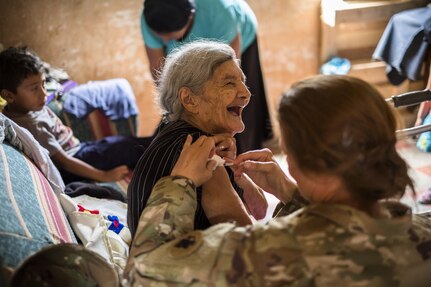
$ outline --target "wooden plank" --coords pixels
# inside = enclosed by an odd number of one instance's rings
[[[409,89],[411,91],[416,91],[425,89],[426,85],[426,81],[422,80],[420,81],[414,81],[410,82]]]
[[[375,22],[351,23],[343,23],[336,26],[336,33],[335,42],[338,52],[343,54],[343,57],[346,57],[352,60],[361,59],[371,59],[372,54],[380,39],[387,24],[387,21],[373,21]]]
[[[323,22],[322,22],[321,26],[320,57],[320,64],[322,64],[327,61],[333,56],[337,55],[336,36],[336,28],[329,25]]]
[[[363,29],[365,30],[360,30],[354,33],[339,33],[336,38],[335,44],[336,44],[338,49],[341,50],[360,48],[371,47],[376,47],[381,37],[383,30],[367,30]]]
[[[359,4],[353,4],[347,5],[342,8],[338,8],[335,12],[335,23],[339,24],[349,22],[349,23],[353,22],[374,21],[389,20],[393,14],[397,13],[404,10],[426,6],[429,2],[425,0],[401,0],[399,1],[388,1],[366,2]]]
[[[348,49],[342,50],[338,50],[338,56],[345,58],[347,58],[350,60],[355,60],[366,59],[371,61],[372,55],[375,49],[375,47],[366,47],[362,48]]]
[[[386,20],[380,20],[378,21],[354,22],[348,23],[350,22],[346,22],[338,24],[337,25],[338,30],[336,31],[339,33],[355,33],[362,30],[371,30],[382,31],[386,28],[388,21]]]
[[[379,61],[372,62],[368,61],[367,62],[363,61],[352,61],[352,67],[349,73],[349,75],[360,78],[370,83],[375,84],[383,84],[387,83],[386,68],[386,63]]]
[[[350,52],[342,50],[356,50],[351,53],[355,55],[353,59],[370,58],[373,51],[368,47],[375,47],[383,32],[388,21],[380,21],[357,23],[343,23],[332,26],[324,21],[321,21],[320,55],[321,65],[332,57],[337,55],[340,56],[340,53],[346,54],[346,58],[352,59],[347,56]],[[362,48],[368,48],[366,52]],[[366,42],[362,40],[366,38]],[[362,49],[360,51],[356,49]]]

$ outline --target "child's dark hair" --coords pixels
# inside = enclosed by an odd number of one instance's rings
[[[43,67],[43,63],[37,55],[32,51],[26,47],[10,47],[0,52],[0,91],[5,89],[11,92],[15,93],[18,86],[29,76],[43,73],[44,69]]]

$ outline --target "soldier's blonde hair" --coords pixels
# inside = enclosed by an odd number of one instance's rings
[[[316,76],[294,84],[290,90],[283,94],[280,103],[278,113],[282,136],[286,147],[293,156],[301,170],[336,175],[340,177],[349,191],[365,200],[376,200],[403,195],[408,185],[414,191],[413,183],[408,174],[408,166],[396,151],[396,120],[390,106],[386,103],[380,93],[370,85],[362,80],[347,76]]]

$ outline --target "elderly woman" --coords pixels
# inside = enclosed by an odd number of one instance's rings
[[[413,188],[406,164],[396,151],[395,120],[391,111],[377,90],[361,80],[345,76],[320,76],[299,82],[282,97],[279,108],[279,118],[283,149],[286,154],[290,174],[296,181],[296,185],[291,182],[277,164],[269,150],[260,150],[239,155],[236,161],[236,177],[243,177],[245,172],[260,186],[280,199],[283,204],[282,211],[295,213],[271,220],[268,225],[256,225],[245,228],[229,223],[215,225],[204,231],[192,231],[196,193],[195,186],[199,186],[212,176],[213,161],[207,161],[208,155],[215,146],[214,138],[202,137],[192,144],[190,137],[186,142],[181,156],[170,177],[165,177],[155,186],[141,217],[129,258],[127,277],[131,285],[156,286],[428,286],[431,279],[431,221],[424,216],[412,216],[410,209],[399,202],[386,200],[400,197],[408,187]],[[225,191],[219,190],[221,198]]]
[[[246,77],[246,84],[253,96],[248,108],[243,112],[242,118],[246,125],[246,129],[240,134],[236,135],[238,150],[241,152],[261,148],[264,141],[272,139],[273,135],[272,128],[266,96],[263,75],[261,70],[257,32],[257,19],[247,1],[239,0],[145,0],[141,20],[141,27],[150,69],[154,79],[158,79],[158,72],[163,65],[163,58],[172,52],[174,48],[199,39],[216,39],[230,45],[235,51],[237,57],[241,59],[241,67]]]
[[[250,93],[245,84],[245,79],[234,51],[229,45],[220,42],[206,41],[195,41],[180,47],[166,58],[164,67],[159,78],[158,89],[158,98],[160,107],[165,113],[166,122],[159,129],[158,133],[139,161],[134,171],[133,177],[128,189],[128,223],[132,234],[134,234],[142,211],[146,204],[155,183],[164,176],[169,175],[180,154],[183,145],[189,133],[195,139],[202,135],[218,135],[216,152],[227,160],[233,160],[235,156],[235,142],[232,136],[244,130],[244,124],[242,120],[242,114],[250,99]],[[252,219],[248,212],[257,219],[263,218],[266,213],[267,204],[263,194],[246,181],[239,181],[244,191],[233,181],[233,172],[228,168],[222,166],[214,171],[214,177],[197,190],[197,205],[195,220],[195,229],[204,229],[215,223],[234,220],[243,225],[251,223]],[[219,206],[206,207],[205,212],[202,207],[207,202],[212,202],[215,197],[219,197],[219,189],[226,189],[230,191],[223,196],[225,202],[218,200]],[[245,201],[245,206],[241,199]]]

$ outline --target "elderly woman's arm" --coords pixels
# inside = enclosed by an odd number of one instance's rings
[[[243,190],[242,201],[241,207],[243,206],[251,216],[258,220],[264,218],[266,215],[268,203],[262,189],[254,183],[251,179],[244,175],[241,179],[236,182]],[[229,134],[219,134],[213,136],[216,146],[216,153],[224,159],[225,159],[227,163],[233,163],[236,157],[236,140]],[[229,200],[229,197],[236,201],[238,200],[238,196],[227,196],[224,200]],[[231,185],[226,182],[226,188],[228,192],[231,192]],[[214,207],[214,211],[220,212],[225,209],[220,210]],[[224,206],[229,206],[229,202],[225,202]],[[217,194],[213,196],[218,202]],[[211,207],[206,206],[207,210]],[[232,179],[228,179],[230,183]],[[209,194],[206,198],[210,198]],[[220,175],[224,178],[226,176]]]
[[[243,190],[243,201],[250,215],[251,215],[258,220],[263,219],[266,215],[268,207],[268,203],[265,196],[262,188],[257,185],[244,173],[240,178],[235,181]]]
[[[219,223],[233,221],[237,222],[240,225],[245,225],[253,223],[252,219],[248,213],[247,209],[239,196],[232,186],[225,168],[223,167],[218,167],[214,172],[213,177],[206,183],[202,186],[203,190],[202,195],[202,206],[208,219],[212,225]]]

